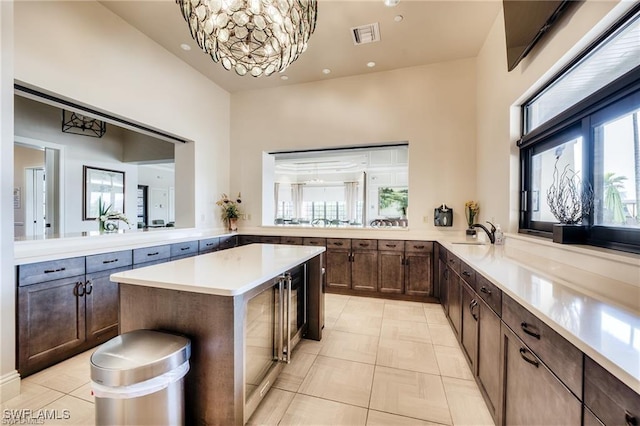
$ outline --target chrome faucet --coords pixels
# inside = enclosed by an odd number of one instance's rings
[[[493,223],[492,223],[488,221],[486,222],[491,225],[491,230],[487,229],[488,228],[483,225],[478,223],[474,224],[471,225],[472,228],[479,228],[483,229],[488,236],[491,243],[492,244],[496,243],[495,242],[495,236],[496,228]]]

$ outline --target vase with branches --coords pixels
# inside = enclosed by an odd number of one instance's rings
[[[561,156],[561,151],[556,157],[554,167],[552,183],[547,191],[547,203],[552,214],[561,224],[553,226],[553,241],[563,243],[582,243],[586,236],[585,226],[580,226],[584,218],[588,216],[591,211],[593,203],[593,190],[589,182],[583,182],[578,173],[571,168],[569,164],[565,165],[561,172],[558,167],[558,163]]]
[[[242,202],[241,198],[241,194],[239,192],[236,199],[232,200],[227,194],[223,193],[220,199],[216,203],[221,209],[221,218],[226,225],[229,231],[237,231],[237,221],[241,214],[240,205]]]

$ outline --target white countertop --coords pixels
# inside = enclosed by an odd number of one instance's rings
[[[174,290],[226,296],[234,296],[242,294],[325,251],[323,247],[264,244],[252,244],[248,245],[127,271],[111,274],[111,280],[115,282]]]
[[[601,365],[638,393],[640,393],[640,312],[640,296],[635,292],[637,311],[615,303],[604,301],[599,297],[593,297],[583,290],[539,270],[530,267],[511,257],[505,246],[452,244],[444,241],[442,245],[501,289],[506,294],[530,311],[583,352]]]

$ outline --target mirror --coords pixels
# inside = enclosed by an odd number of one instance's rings
[[[130,230],[125,225],[124,232],[130,232],[139,229],[173,226],[175,219],[175,144],[164,140],[107,122],[106,131],[101,138],[63,132],[63,111],[59,107],[15,94],[14,98],[15,124],[14,177],[14,231],[16,240],[51,238],[97,234],[99,227],[96,218],[98,193],[112,194],[111,190],[98,189],[92,184],[87,185],[87,178],[92,182],[106,173],[118,172],[121,176],[122,192],[112,200],[122,203],[122,209],[131,224]],[[120,184],[120,179],[113,175],[117,179],[113,181],[113,188]],[[85,166],[90,175],[85,175]]]
[[[84,184],[83,193],[83,220],[96,220],[100,215],[100,203],[108,208],[113,212],[125,213],[124,195],[125,185],[125,173],[117,171],[83,166],[83,180]]]

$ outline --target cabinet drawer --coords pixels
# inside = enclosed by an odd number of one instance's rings
[[[324,238],[317,238],[305,237],[303,240],[303,245],[320,246],[326,246],[326,239]]]
[[[433,251],[433,242],[427,241],[405,241],[405,252],[419,252],[428,253]]]
[[[238,236],[236,235],[232,235],[230,236],[226,236],[220,237],[219,248],[221,250],[232,248],[237,246],[238,244]]]
[[[85,274],[85,257],[72,258],[50,261],[21,265],[18,266],[18,286],[24,286],[42,282],[60,279]]]
[[[241,245],[245,245],[257,243],[261,242],[259,236],[253,235],[242,235],[240,236],[239,237],[239,244]]]
[[[472,289],[476,290],[476,271],[464,262],[460,260],[460,276]]]
[[[502,291],[496,286],[484,277],[479,274],[476,274],[476,290],[479,295],[491,308],[495,312],[500,316],[502,315]]]
[[[377,250],[378,248],[378,241],[376,240],[362,239],[353,239],[351,242],[352,246],[352,250],[356,251],[361,250],[359,251],[366,250]]]
[[[404,241],[400,240],[378,240],[377,247],[379,251],[394,251],[403,252],[405,245]]]
[[[448,252],[447,255],[447,265],[454,271],[459,274],[460,272],[460,259],[458,258],[450,252]]]
[[[191,241],[187,242],[171,244],[171,256],[172,258],[180,256],[182,257],[185,256],[197,254],[198,250],[198,241]]]
[[[279,244],[280,242],[280,237],[278,236],[261,236],[260,235],[258,243],[269,244]]]
[[[219,238],[215,237],[214,238],[204,239],[199,241],[199,253],[206,253],[214,251],[218,249],[219,245]]]
[[[155,246],[142,248],[133,250],[133,263],[134,265],[148,262],[164,260],[170,257],[170,245],[163,245],[161,246]]]
[[[344,239],[328,238],[326,241],[326,245],[327,249],[343,249],[350,250],[351,248],[351,240],[349,239]]]
[[[301,237],[287,237],[284,236],[280,237],[280,244],[297,245],[302,245],[303,243],[303,238]]]
[[[585,365],[584,404],[606,425],[635,425],[640,424],[640,395],[624,384],[589,357],[585,357]]]
[[[550,369],[574,394],[580,397],[582,393],[582,374],[583,362],[582,352],[519,304],[507,296],[503,294],[502,319],[515,333]]]
[[[87,256],[86,259],[86,273],[92,273],[111,269],[124,267],[132,265],[132,250],[124,250],[126,251],[121,251],[102,254]]]

